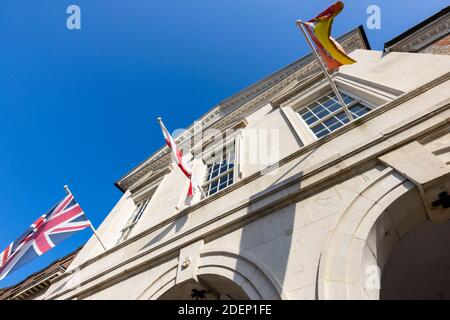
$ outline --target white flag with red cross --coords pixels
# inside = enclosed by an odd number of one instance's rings
[[[177,165],[183,173],[189,180],[189,187],[187,197],[188,203],[190,203],[194,196],[194,193],[199,187],[196,182],[196,179],[194,179],[192,171],[192,167],[186,162],[181,151],[172,137],[163,123],[161,118],[157,118],[158,121],[162,130],[167,146],[169,147],[171,151],[172,159]]]

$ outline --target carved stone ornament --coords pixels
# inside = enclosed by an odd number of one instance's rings
[[[186,257],[182,263],[181,265],[181,269],[184,270],[184,269],[188,268],[191,263],[191,259],[190,257]]]

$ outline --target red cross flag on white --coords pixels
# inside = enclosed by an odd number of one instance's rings
[[[179,150],[177,145],[172,137],[163,123],[161,118],[157,118],[158,121],[162,130],[167,146],[171,149],[172,158],[183,173],[189,180],[189,187],[187,196],[188,202],[193,199],[194,193],[194,185],[196,190],[197,186],[195,182],[193,182],[193,178],[192,169],[190,165],[183,160],[183,155],[181,150]]]

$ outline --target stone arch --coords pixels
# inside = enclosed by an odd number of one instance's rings
[[[143,300],[153,300],[175,285],[176,276],[178,264],[174,262],[164,271],[160,273],[147,289],[146,288],[136,299]]]
[[[380,272],[383,268],[393,248],[408,232],[428,220],[418,190],[414,184],[391,168],[384,168],[374,182],[366,187],[353,201],[348,207],[334,229],[329,235],[322,253],[318,274],[318,299],[379,299],[379,292]],[[406,210],[393,210],[402,201],[408,201],[412,199],[416,199],[414,204],[410,203],[411,207]]]
[[[271,300],[288,299],[283,291],[281,286],[271,275],[263,265],[247,254],[226,248],[227,249],[213,249],[200,253],[200,262],[198,272],[199,275],[213,273],[218,274],[233,281],[240,286],[251,300]]]
[[[200,253],[200,258],[198,268],[197,277],[202,280],[212,276],[216,276],[231,281],[241,289],[250,300],[271,299],[287,299],[286,295],[282,291],[280,284],[273,279],[263,266],[247,255],[228,249],[212,249]],[[173,264],[165,271],[160,273],[155,280],[143,293],[139,295],[138,299],[149,300],[158,299],[170,290],[176,287],[177,265]]]
[[[413,229],[402,239],[395,246],[390,253],[381,275],[381,280],[379,300],[396,300],[400,299],[405,300],[450,300],[450,221],[437,224],[433,223],[429,220]]]

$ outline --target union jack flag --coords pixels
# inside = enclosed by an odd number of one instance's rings
[[[48,212],[35,221],[23,235],[9,245],[0,255],[0,281],[10,273],[15,271],[22,266],[30,261],[46,252],[76,232],[85,229],[91,225],[80,206],[75,200],[70,192],[65,198],[56,205]]]

